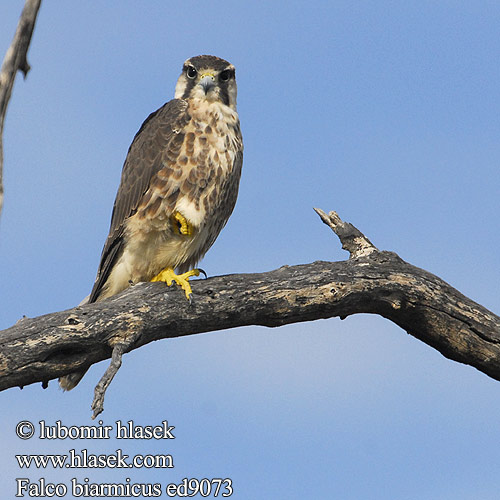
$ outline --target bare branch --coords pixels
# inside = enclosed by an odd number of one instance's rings
[[[111,359],[111,363],[100,380],[95,388],[94,395],[94,399],[91,408],[93,411],[92,419],[95,419],[104,409],[103,405],[104,401],[105,393],[111,382],[118,371],[122,364],[122,355],[131,348],[141,333],[138,331],[132,331],[130,335],[125,339],[117,343],[113,348]]]
[[[10,99],[15,78],[18,70],[22,71],[25,79],[30,69],[27,59],[27,54],[41,0],[26,0],[12,43],[5,56],[0,72],[0,215],[2,210],[4,193],[3,184],[3,129],[8,103]]]
[[[356,258],[370,255],[370,254],[379,250],[369,241],[367,237],[351,224],[342,221],[335,211],[330,211],[328,215],[322,210],[317,208],[313,208],[320,217],[322,221],[332,229],[339,238],[342,244],[342,248],[350,253],[350,258]]]
[[[392,252],[378,251],[360,231],[350,224],[345,223],[334,213],[317,212],[334,229],[351,253],[351,259],[341,262],[315,262],[307,265],[285,266],[267,273],[220,276],[193,282],[194,299],[192,304],[186,301],[183,292],[160,283],[141,283],[107,300],[31,319],[25,318],[10,328],[0,332],[0,390],[37,382],[46,383],[50,380],[77,370],[84,369],[101,360],[112,357],[112,362],[96,389],[93,407],[95,417],[102,411],[105,391],[121,364],[122,355],[152,341],[249,325],[276,326],[331,317],[345,317],[358,313],[374,313],[389,319],[412,335],[436,349],[448,358],[473,366],[496,380],[500,380],[500,317],[469,299],[436,276],[405,262]]]

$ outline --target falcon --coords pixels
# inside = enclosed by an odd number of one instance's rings
[[[187,298],[191,298],[190,277],[200,275],[196,265],[212,245],[232,213],[237,197],[243,157],[243,145],[236,105],[237,90],[234,66],[221,58],[203,54],[186,60],[176,86],[174,98],[149,116],[136,134],[128,151],[113,209],[109,233],[103,249],[95,283],[88,299],[89,303],[97,302],[116,294],[133,284],[146,281],[161,281],[170,286],[174,282],[181,286]],[[58,380],[65,391],[76,386],[86,371],[79,371],[62,377]]]

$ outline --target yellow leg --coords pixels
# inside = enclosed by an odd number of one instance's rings
[[[188,280],[193,276],[199,276],[201,272],[197,269],[194,269],[182,274],[178,275],[174,272],[174,269],[167,267],[157,275],[150,281],[155,282],[159,281],[164,282],[169,286],[171,286],[173,282],[177,283],[183,289],[188,300],[190,300],[190,295],[192,294],[192,290]]]

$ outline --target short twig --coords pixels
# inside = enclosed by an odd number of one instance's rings
[[[95,419],[104,409],[104,399],[106,391],[114,377],[117,373],[122,364],[122,355],[130,349],[140,335],[138,332],[135,332],[124,341],[122,341],[114,345],[112,352],[111,361],[108,367],[95,388],[94,397],[91,408],[93,411],[92,419]]]
[[[352,224],[342,221],[338,214],[334,211],[330,211],[328,215],[320,209],[314,207],[314,209],[324,223],[330,227],[339,238],[342,244],[342,248],[350,253],[350,259],[367,256],[374,252],[380,251],[371,243],[369,239],[354,226]]]

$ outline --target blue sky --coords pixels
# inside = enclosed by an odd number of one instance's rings
[[[194,54],[217,54],[237,66],[238,105],[245,145],[244,169],[238,202],[232,218],[201,265],[209,275],[266,271],[287,264],[348,258],[336,238],[311,209],[335,210],[365,233],[380,248],[397,252],[402,258],[439,276],[468,296],[497,313],[500,293],[500,262],[498,224],[500,181],[499,3],[495,2],[429,1],[311,1],[197,2],[186,0],[173,7],[170,2],[53,3],[43,2],[29,54],[32,69],[26,81],[17,78],[7,116],[4,135],[5,204],[0,223],[0,328],[6,328],[21,318],[74,307],[90,291],[109,224],[111,210],[127,148],[145,117],[171,98],[183,61]],[[474,369],[452,362],[379,316],[361,315],[344,320],[332,319],[272,329],[251,327],[157,342],[125,356],[123,365],[107,393],[103,424],[132,420],[141,425],[156,425],[166,420],[177,428],[175,441],[65,441],[19,440],[13,428],[19,420],[89,426],[93,389],[108,363],[95,364],[75,391],[63,393],[53,381],[46,391],[35,385],[0,393],[2,446],[0,492],[14,498],[16,476],[68,483],[72,477],[93,482],[178,482],[184,478],[231,477],[236,499],[495,499],[500,489],[500,385]],[[66,453],[73,447],[95,453],[172,453],[174,470],[19,470],[13,455],[21,453]],[[2,57],[11,41],[23,4],[20,0],[0,3],[0,49]]]

